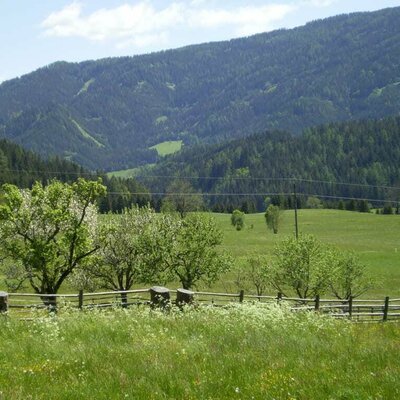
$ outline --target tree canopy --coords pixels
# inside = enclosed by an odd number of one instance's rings
[[[112,290],[130,290],[134,284],[143,283],[155,283],[166,282],[168,273],[166,259],[171,255],[176,234],[175,229],[175,221],[173,217],[167,214],[156,214],[149,206],[141,208],[135,207],[124,209],[120,215],[107,215],[99,230],[99,242],[100,248],[97,257],[93,266],[89,266],[89,274],[99,281],[100,286]]]
[[[6,273],[10,279],[9,283],[19,286],[26,280],[35,292],[41,294],[57,293],[65,279],[77,268],[84,268],[99,247],[96,241],[97,219],[97,209],[96,202],[99,197],[105,195],[107,189],[98,181],[89,181],[79,178],[76,182],[70,185],[53,180],[49,185],[45,186],[38,182],[34,184],[31,190],[27,189],[20,190],[16,186],[9,184],[2,185],[3,200],[0,206],[0,235],[2,256],[8,258],[11,268]]]
[[[179,281],[184,289],[192,289],[200,280],[208,285],[216,281],[220,275],[230,269],[232,261],[228,256],[220,252],[217,247],[222,241],[222,233],[218,228],[214,219],[209,216],[197,213],[191,213],[185,219],[177,220],[177,226],[176,235],[174,239],[174,246],[168,261],[170,270]]]

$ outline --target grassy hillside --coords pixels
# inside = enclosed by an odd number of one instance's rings
[[[150,149],[155,149],[157,152],[159,156],[163,156],[176,153],[177,152],[182,148],[182,140],[178,140],[180,141],[166,141],[150,147]]]
[[[106,175],[110,178],[114,176],[114,177],[127,179],[128,178],[132,178],[141,173],[151,170],[156,164],[148,164],[145,166],[139,167],[122,170],[108,172]]]
[[[0,318],[0,398],[9,400],[40,399],[143,399],[286,400],[339,399],[396,399],[400,397],[400,365],[398,361],[398,347],[400,332],[396,323],[361,325],[320,317],[312,313],[303,314],[287,312],[284,307],[272,306],[271,308],[247,305],[228,309],[206,308],[184,312],[160,313],[146,309],[116,310],[105,312],[62,313],[57,317],[38,318],[28,321]]]
[[[382,297],[387,295],[400,297],[400,215],[381,215],[332,210],[299,210],[298,214],[299,228],[300,233],[312,234],[325,243],[333,245],[342,249],[356,252],[368,268],[375,281],[375,287],[367,293],[367,297]],[[236,231],[234,227],[230,225],[230,214],[215,214],[219,224],[224,233],[223,248],[236,258],[238,264],[251,253],[271,255],[274,245],[286,235],[294,234],[294,211],[284,211],[280,232],[276,235],[267,229],[263,214],[253,214],[245,216],[246,228],[242,231]],[[227,275],[225,286],[229,287],[232,276]],[[220,282],[219,286],[222,290],[224,285]]]
[[[107,176],[110,177],[115,176],[113,177],[124,178],[134,177],[137,170],[137,168],[131,168],[133,169],[128,169],[124,170],[114,171],[107,173]]]

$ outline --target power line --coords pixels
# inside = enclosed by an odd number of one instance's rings
[[[152,175],[145,178],[162,178],[185,179],[204,179],[215,180],[230,179],[237,180],[260,181],[297,182],[320,183],[357,187],[371,188],[390,189],[400,190],[400,187],[387,186],[337,182],[318,180],[294,178],[263,178],[241,177],[192,177],[186,176],[180,177],[165,175]],[[237,193],[222,192],[216,193],[209,193],[199,192],[185,193],[177,192],[173,193],[157,192],[115,192],[108,192],[106,196],[122,196],[126,195],[139,196],[191,196],[218,197],[235,197],[276,196],[292,196],[293,192],[259,192]],[[300,192],[296,195],[309,197],[311,196],[324,199],[366,201],[373,203],[395,203],[397,201],[380,199],[372,199],[368,198],[326,195],[314,193],[302,193]],[[54,171],[41,171],[10,169],[5,169],[2,171],[22,173],[42,173],[49,174],[72,175],[81,175],[94,176],[98,174],[87,172],[89,173]]]
[[[178,179],[199,180],[228,180],[251,181],[276,181],[289,182],[291,183],[296,182],[319,183],[334,185],[352,186],[359,187],[379,188],[384,189],[393,189],[400,190],[400,187],[391,186],[385,185],[377,185],[354,183],[335,181],[314,180],[314,179],[293,178],[281,177],[277,178],[259,177],[239,177],[221,176],[217,177],[195,176],[184,176],[162,175],[137,175],[133,178],[140,179],[148,179],[152,178],[161,179],[173,179],[180,180]]]
[[[397,203],[397,201],[389,200],[377,199],[373,199],[356,197],[336,196],[325,195],[315,194],[297,193],[298,197],[300,195],[310,197],[315,197],[324,199],[343,200],[368,201],[366,202],[375,203]]]
[[[24,174],[33,174],[54,175],[66,175],[87,176],[94,176],[103,175],[95,172],[83,172],[61,171],[53,171],[29,170],[9,169],[2,169],[3,172],[10,172]]]
[[[223,180],[230,181],[228,180],[239,181],[263,181],[268,182],[273,181],[295,183],[293,182],[315,183],[342,186],[357,187],[400,190],[400,187],[385,185],[376,185],[356,183],[333,181],[317,180],[311,179],[280,177],[275,178],[267,177],[238,177],[216,176],[212,177],[200,176],[185,176],[163,175],[139,175],[131,177],[137,180],[144,179],[153,179],[196,180]],[[107,173],[85,172],[54,171],[27,170],[9,169],[2,169],[6,172],[39,174],[56,175],[96,176],[103,175],[107,175]]]
[[[265,197],[270,196],[292,196],[294,192],[266,192],[262,193],[258,192],[250,193],[209,193],[197,192],[185,193],[175,192],[171,193],[159,192],[108,192],[105,196],[112,195],[134,195],[138,196],[142,195],[161,196],[180,196],[187,197],[191,196],[210,197],[252,197],[261,196]],[[372,203],[397,203],[397,201],[380,199],[374,199],[359,197],[338,196],[328,195],[323,195],[315,193],[301,193],[297,192],[296,195],[306,197],[315,197],[324,199],[339,200],[343,200],[366,201]]]

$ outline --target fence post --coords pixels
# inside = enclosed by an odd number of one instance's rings
[[[163,308],[164,308],[169,304],[170,300],[170,292],[168,288],[158,286],[154,286],[150,288],[151,304],[153,308],[157,306]]]
[[[239,302],[242,303],[243,303],[244,297],[244,290],[240,290],[239,297]]]
[[[317,311],[318,312],[320,308],[320,296],[318,293],[315,298],[315,311]]]
[[[78,307],[81,311],[83,308],[83,303],[84,297],[82,288],[80,291],[79,289],[78,300]]]
[[[389,297],[388,295],[385,299],[383,315],[383,321],[387,321],[388,317],[389,307]]]
[[[6,292],[1,292],[0,290],[0,313],[6,313],[8,310],[8,293]]]
[[[176,292],[176,305],[180,307],[186,304],[192,304],[194,299],[194,292],[185,289],[179,288]]]
[[[352,318],[353,308],[353,296],[350,296],[348,300],[348,308],[349,316],[350,320]]]
[[[122,308],[127,308],[128,306],[128,295],[125,290],[124,292],[121,293],[121,304]]]

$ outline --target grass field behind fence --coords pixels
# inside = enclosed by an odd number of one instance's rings
[[[387,296],[400,298],[400,215],[378,215],[371,213],[366,214],[355,212],[332,210],[317,210],[305,209],[298,212],[299,232],[315,235],[321,241],[339,248],[356,252],[369,271],[374,280],[374,286],[364,297],[382,299]],[[221,249],[226,251],[235,258],[235,264],[243,264],[246,257],[252,254],[262,254],[272,257],[274,245],[286,236],[294,234],[294,213],[291,209],[283,213],[283,218],[278,234],[274,235],[271,231],[267,230],[263,214],[251,214],[245,216],[245,228],[241,231],[237,231],[230,223],[230,214],[213,214],[224,235],[223,242]],[[228,273],[210,288],[199,286],[202,290],[209,289],[222,292],[239,290],[233,283],[234,273]],[[64,286],[60,292],[76,292],[76,290]],[[176,288],[180,285],[176,282],[167,285],[171,288]],[[0,279],[0,290],[5,288],[3,279]],[[144,287],[140,284],[135,287]]]
[[[314,235],[324,243],[335,246],[341,249],[356,252],[367,267],[369,272],[375,280],[374,288],[367,293],[367,297],[376,298],[389,295],[390,296],[400,297],[400,215],[378,215],[371,213],[363,213],[334,210],[321,210],[305,209],[298,211],[299,232]],[[271,256],[275,244],[285,236],[294,234],[294,211],[289,210],[284,212],[282,222],[278,234],[274,235],[271,231],[267,230],[263,214],[251,214],[245,216],[246,227],[241,231],[236,231],[234,227],[230,225],[230,214],[213,214],[224,233],[223,248],[239,262],[251,254],[263,254]],[[225,286],[221,281],[218,285],[220,289],[231,286],[229,281],[234,278],[228,274],[225,279]]]
[[[80,312],[63,312],[57,317],[38,318],[28,321],[0,318],[0,399],[8,400],[25,399],[220,399],[301,400],[324,399],[377,399],[387,400],[400,398],[400,364],[398,359],[400,336],[399,325],[390,323],[361,325],[319,316],[314,313],[294,313],[286,311],[285,307],[274,306],[263,308],[259,306],[243,305],[225,309],[208,307],[188,312],[172,312],[167,314],[141,309]]]

